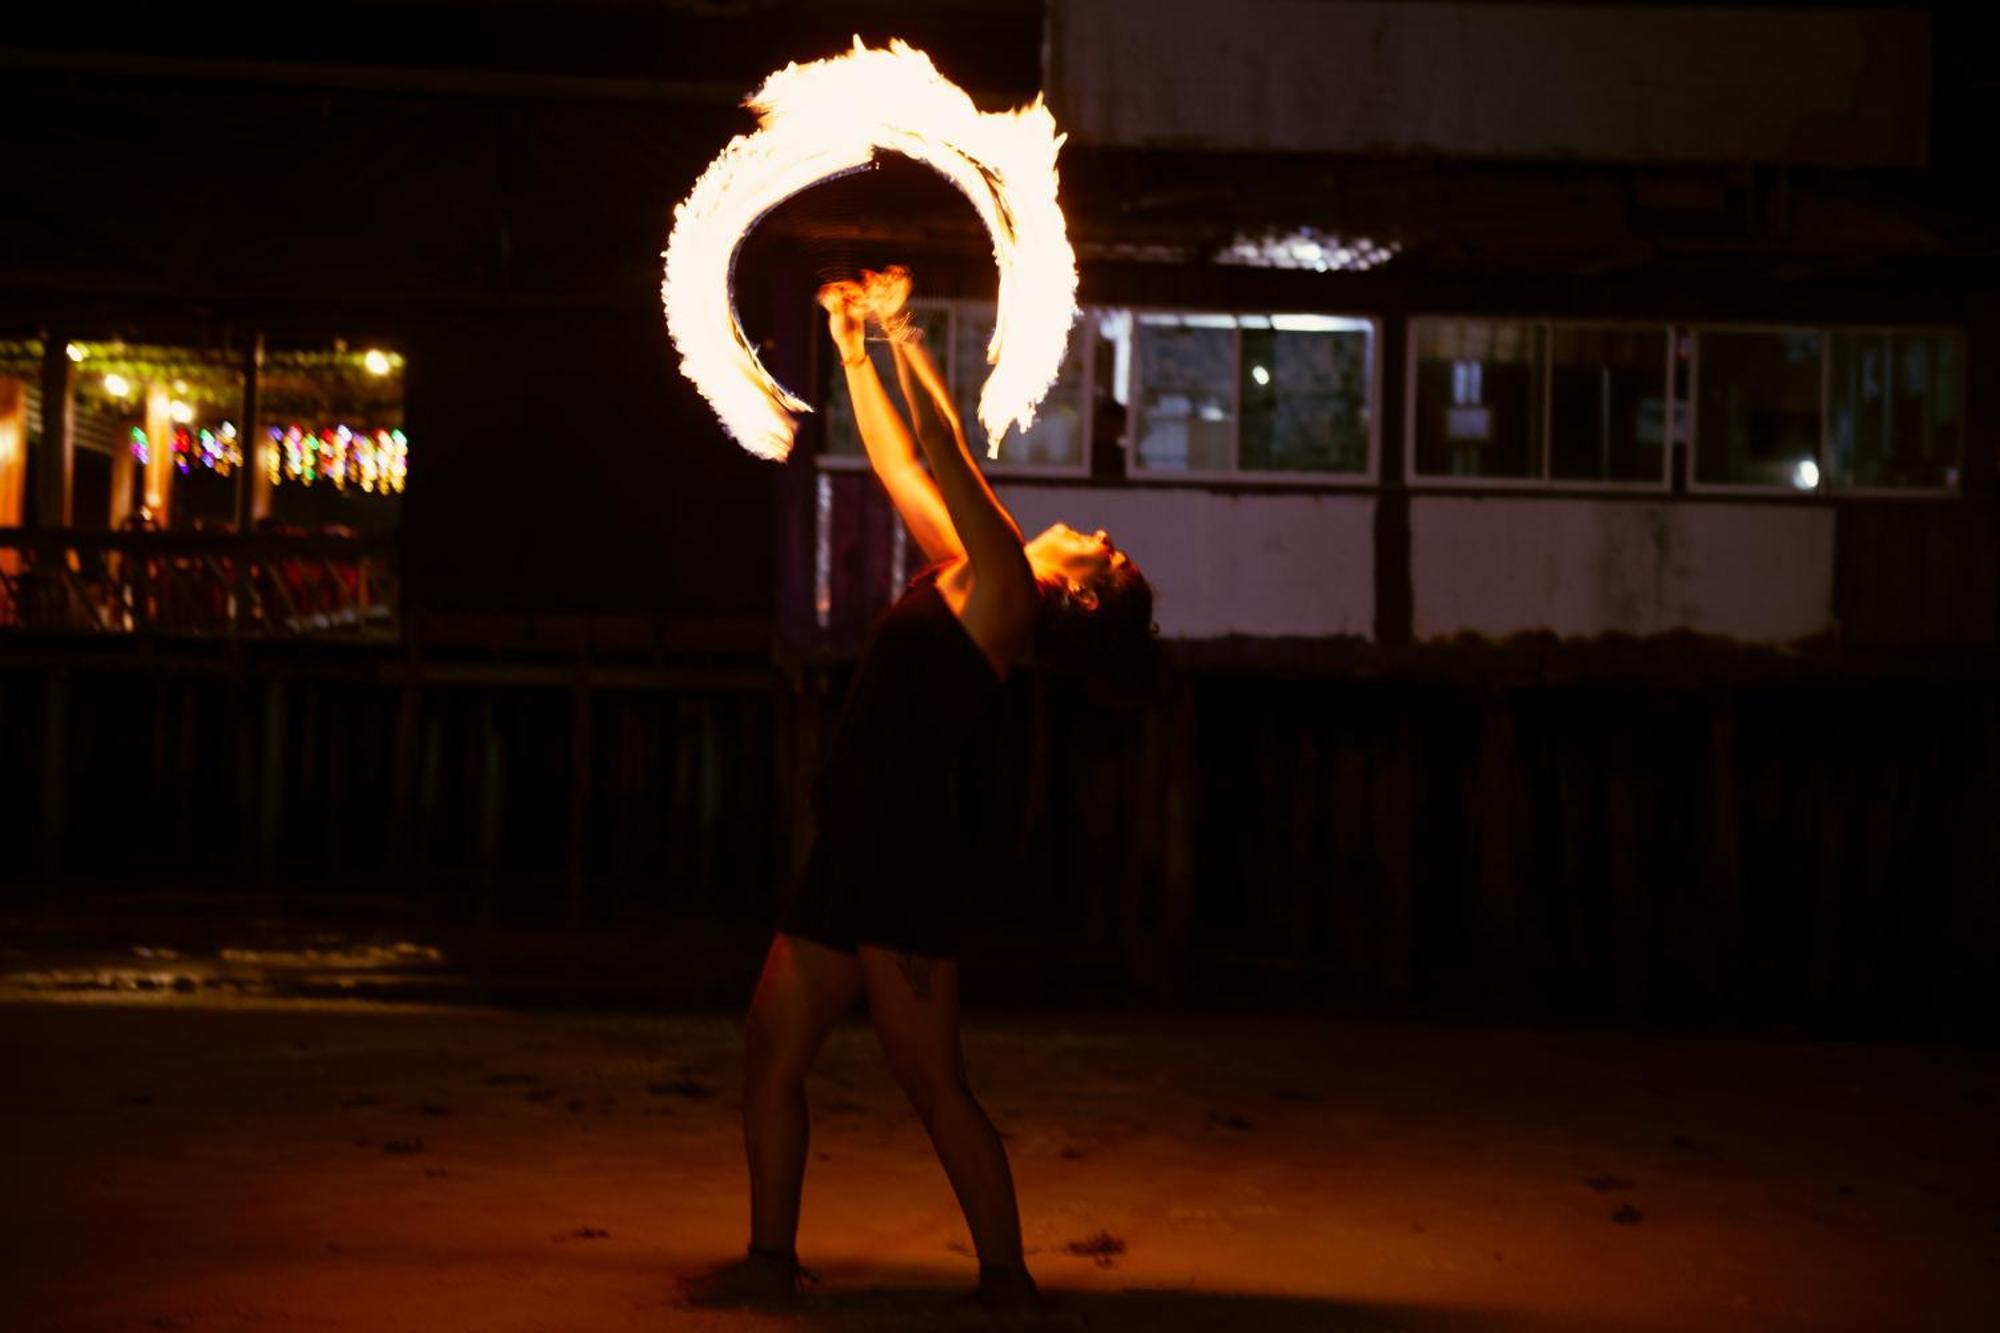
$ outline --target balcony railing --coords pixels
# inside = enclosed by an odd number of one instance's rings
[[[389,639],[396,636],[399,586],[394,544],[387,540],[327,535],[126,532],[116,533],[0,528],[0,632]]]

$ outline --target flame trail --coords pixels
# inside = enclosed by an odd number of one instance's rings
[[[991,235],[999,280],[995,324],[978,411],[993,458],[1009,425],[1025,430],[1061,367],[1076,308],[1077,267],[1057,198],[1056,157],[1063,141],[1042,99],[1011,112],[981,113],[962,90],[938,73],[928,56],[899,40],[871,49],[858,38],[849,53],[777,71],[745,103],[760,117],[757,131],[731,140],[678,206],[666,250],[662,296],[671,336],[682,357],[682,371],[706,397],[733,438],[754,455],[783,460],[793,445],[796,412],[811,409],[765,370],[736,318],[730,287],[735,255],[743,236],[769,211],[812,185],[865,166],[883,149],[902,153],[939,171],[971,201]]]

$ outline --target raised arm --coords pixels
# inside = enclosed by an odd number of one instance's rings
[[[840,356],[858,430],[872,467],[929,563],[950,559],[965,553],[943,499],[919,460],[908,430],[894,407],[867,350],[865,340],[866,307],[860,285],[848,282],[831,284],[821,289],[818,299],[829,315],[829,332]]]
[[[974,577],[967,608],[968,624],[976,620],[1000,638],[1012,639],[1024,631],[1034,618],[1038,597],[1019,528],[989,486],[966,445],[961,422],[941,374],[920,340],[891,335],[899,381],[911,413],[911,419],[952,523],[970,561]]]

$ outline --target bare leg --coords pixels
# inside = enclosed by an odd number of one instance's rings
[[[802,1278],[811,1278],[797,1264],[795,1244],[809,1129],[803,1078],[829,1030],[861,993],[861,969],[856,957],[779,933],[769,949],[746,1022],[742,1117],[751,1188],[751,1245],[745,1257],[681,1279],[681,1296],[695,1305],[786,1305],[797,1297]]]
[[[1033,1294],[1024,1263],[1017,1201],[1005,1150],[999,1135],[971,1091],[963,1063],[958,1020],[958,967],[954,960],[899,953],[864,944],[860,950],[872,1021],[891,1067],[920,1116],[966,1217],[982,1269],[982,1290],[1011,1288]]]
[[[830,1029],[853,1005],[861,993],[861,968],[855,957],[806,940],[780,934],[774,938],[754,995],[746,1025],[742,1115],[751,1194],[751,1244],[756,1250],[789,1256],[794,1251],[809,1133],[804,1077]]]

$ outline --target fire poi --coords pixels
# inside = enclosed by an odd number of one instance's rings
[[[998,274],[996,317],[977,414],[993,458],[1009,425],[1025,430],[1061,367],[1076,309],[1077,267],[1057,198],[1056,158],[1063,140],[1041,98],[1012,112],[980,113],[964,91],[940,75],[927,55],[898,40],[870,49],[857,37],[851,52],[774,72],[744,104],[759,116],[759,128],[728,143],[678,206],[666,250],[662,295],[670,332],[686,375],[707,399],[732,437],[752,454],[781,461],[793,447],[797,412],[812,409],[766,371],[739,324],[730,290],[734,259],[743,237],[767,213],[804,189],[867,166],[885,148],[938,170],[970,200],[991,235]]]

